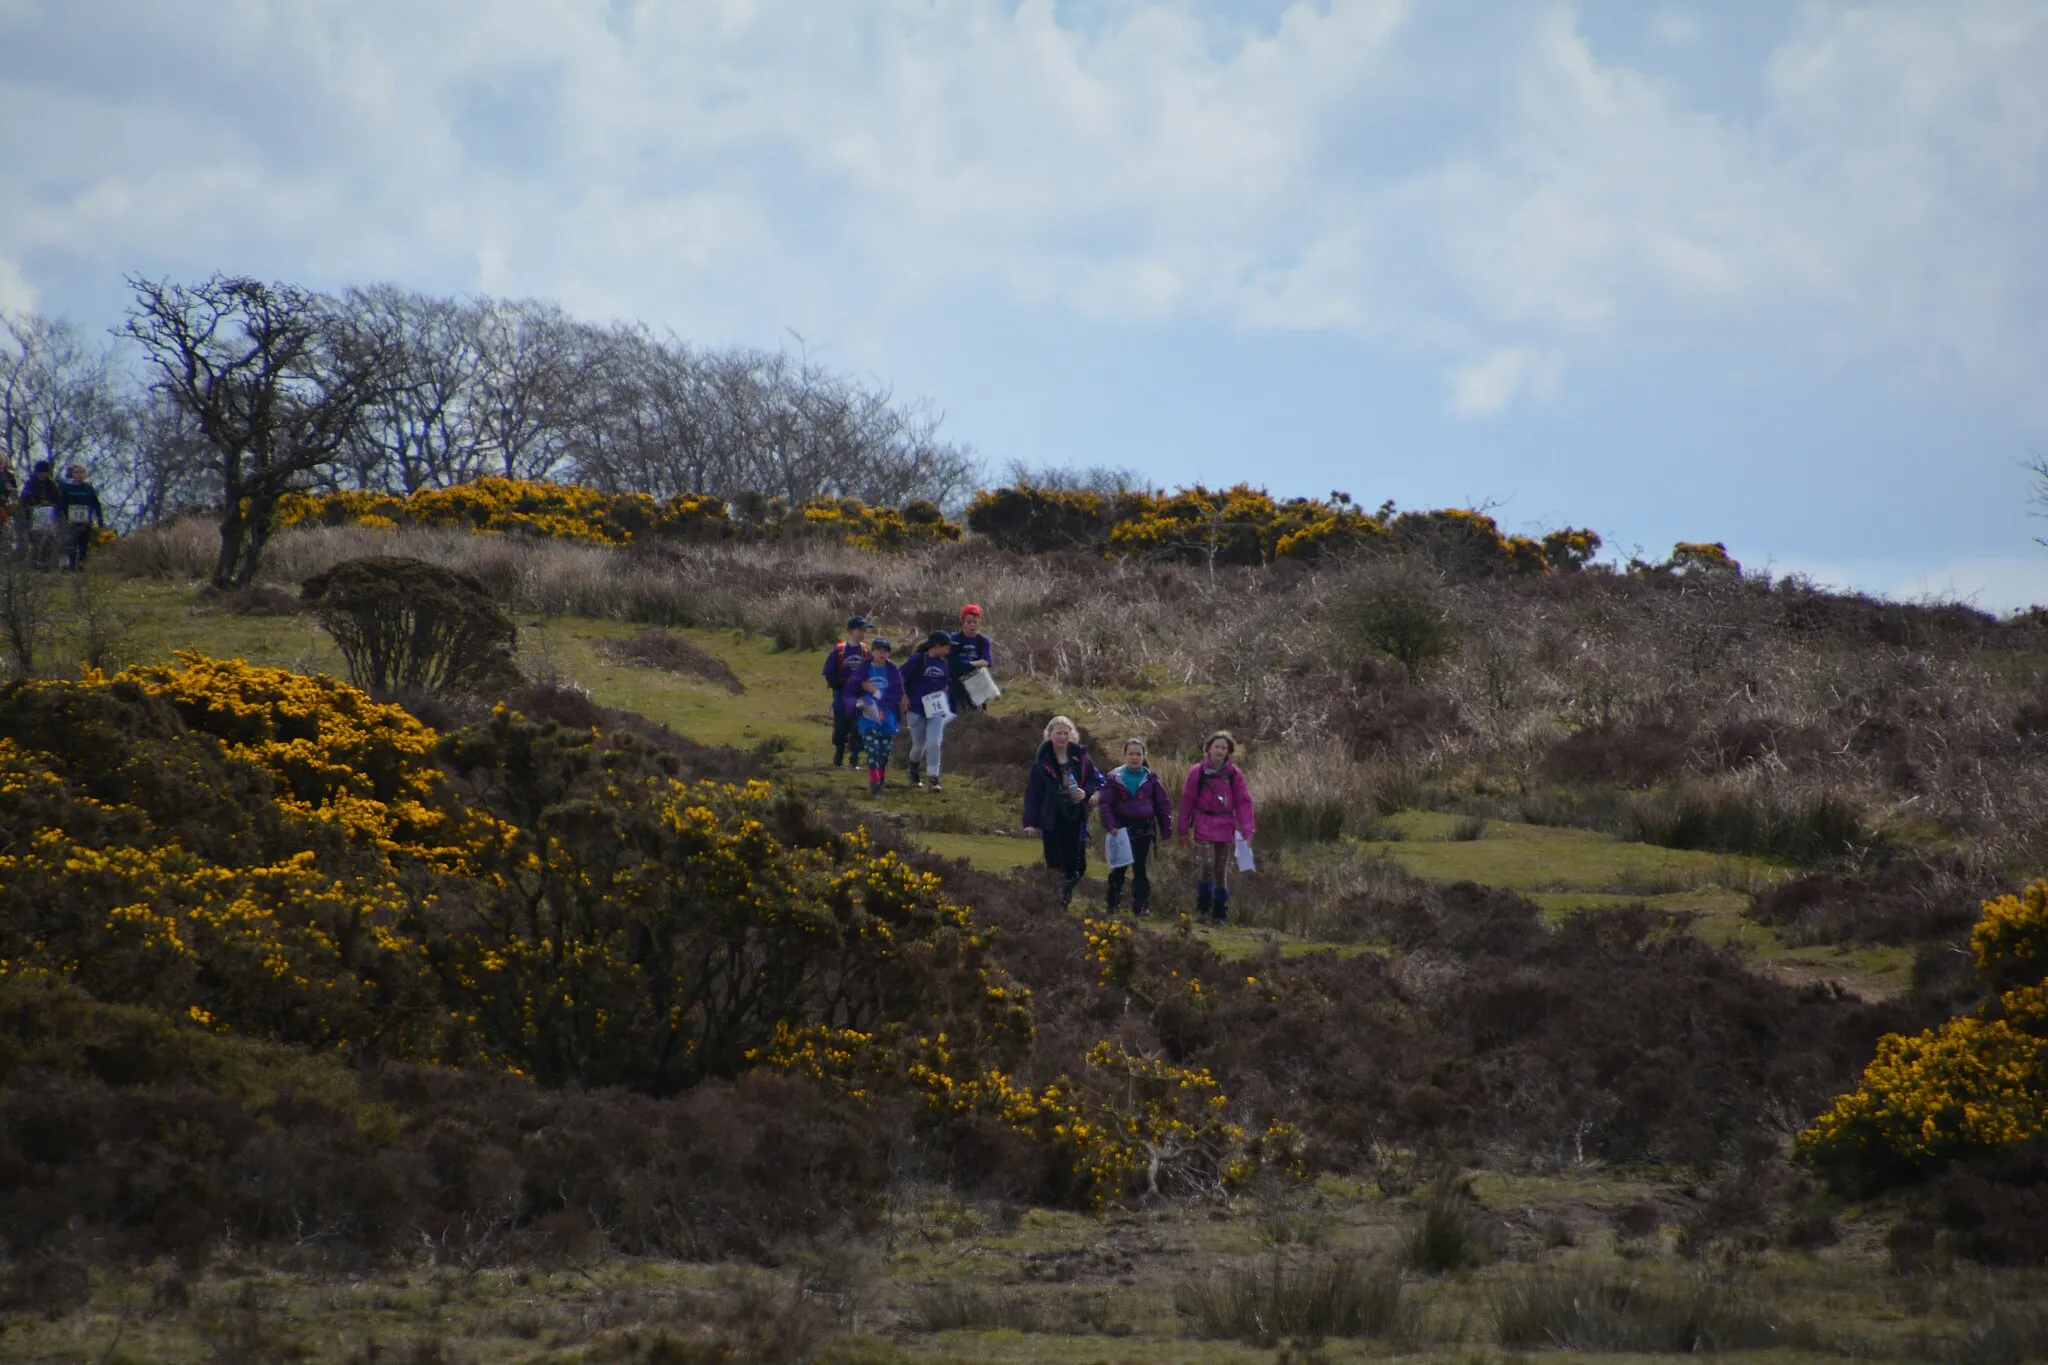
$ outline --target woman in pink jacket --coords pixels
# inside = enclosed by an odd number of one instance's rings
[[[1229,901],[1228,874],[1234,860],[1234,845],[1239,834],[1249,841],[1255,833],[1255,813],[1252,798],[1241,770],[1234,763],[1235,740],[1227,731],[1217,731],[1204,744],[1204,760],[1189,770],[1181,797],[1179,813],[1179,841],[1184,847],[1191,837],[1203,847],[1197,856],[1197,918],[1219,924],[1226,922]]]

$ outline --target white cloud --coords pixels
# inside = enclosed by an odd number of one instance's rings
[[[0,159],[0,253],[36,276],[48,261],[187,272],[223,265],[354,278],[458,270],[476,286],[727,329],[811,319],[849,330],[896,303],[992,286],[1033,307],[1116,321],[1198,316],[1255,328],[1342,329],[1459,366],[1451,408],[1472,416],[1548,392],[1567,363],[1705,338],[1778,366],[1874,360],[1905,376],[2047,415],[2048,332],[2038,325],[2048,280],[2037,237],[2048,199],[2048,7],[2031,0],[1812,5],[1767,66],[1761,114],[1747,122],[1686,107],[1675,85],[1597,58],[1564,0],[1464,14],[1392,0],[1297,2],[1264,26],[1161,2],[1090,8],[1078,27],[1052,0],[882,0],[866,6],[603,5],[584,0],[309,0],[304,4],[15,0],[1,8]],[[1669,6],[1648,21],[1666,44],[1698,36],[1691,10]]]
[[[31,287],[15,263],[0,257],[0,316],[32,312],[37,306],[37,292]]]
[[[1648,33],[1653,41],[1665,47],[1685,47],[1697,42],[1701,35],[1702,25],[1698,15],[1689,9],[1668,6],[1653,13],[1648,23]]]
[[[1553,393],[1562,374],[1563,364],[1555,357],[1522,347],[1505,348],[1459,367],[1454,374],[1448,411],[1459,417],[1486,417],[1495,415],[1519,398],[1545,399]]]

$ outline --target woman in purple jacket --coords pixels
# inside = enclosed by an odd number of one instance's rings
[[[1025,796],[1024,823],[1027,834],[1038,834],[1043,839],[1045,864],[1060,876],[1063,907],[1070,904],[1074,888],[1085,873],[1088,812],[1091,796],[1101,788],[1103,779],[1079,741],[1077,728],[1071,719],[1063,715],[1053,717],[1044,730],[1044,738],[1031,771]]]
[[[1204,759],[1189,770],[1180,803],[1180,841],[1184,846],[1191,837],[1202,847],[1198,855],[1197,918],[1223,924],[1227,917],[1229,900],[1228,875],[1234,859],[1235,842],[1239,835],[1249,841],[1255,832],[1255,813],[1249,789],[1241,770],[1234,764],[1235,739],[1226,731],[1217,731],[1204,743]]]
[[[1106,835],[1121,829],[1129,830],[1133,862],[1129,867],[1112,867],[1108,874],[1106,904],[1109,914],[1117,913],[1127,869],[1132,874],[1134,915],[1148,916],[1151,888],[1147,863],[1157,841],[1173,838],[1172,804],[1160,779],[1147,765],[1147,749],[1143,741],[1134,737],[1125,741],[1122,764],[1109,772],[1097,802]]]

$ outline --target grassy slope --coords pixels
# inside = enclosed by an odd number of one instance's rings
[[[860,1343],[844,1360],[1272,1361],[1272,1350],[1185,1338],[1171,1308],[1173,1285],[1212,1266],[1269,1254],[1275,1227],[1286,1223],[1318,1249],[1390,1262],[1418,1214],[1412,1201],[1328,1179],[1307,1200],[1282,1210],[1248,1197],[1214,1209],[1173,1205],[1094,1218],[1032,1209],[1017,1219],[934,1192],[906,1188],[883,1244],[861,1248],[837,1271]],[[801,1266],[780,1271],[607,1261],[550,1270],[397,1269],[366,1278],[325,1279],[265,1271],[226,1258],[193,1285],[189,1311],[151,1312],[166,1267],[102,1276],[89,1309],[51,1322],[32,1315],[8,1321],[0,1358],[137,1361],[271,1358],[240,1339],[299,1344],[305,1358],[500,1361],[631,1360],[619,1334],[696,1316],[690,1302],[743,1298],[751,1286],[773,1304],[796,1303]],[[1655,1282],[1731,1274],[1873,1356],[1898,1356],[1916,1329],[1949,1334],[1958,1324],[1901,1301],[1881,1272],[1883,1219],[1843,1210],[1844,1241],[1817,1254],[1765,1251],[1743,1266],[1706,1269],[1638,1248],[1621,1260],[1610,1225],[1617,1207],[1647,1197],[1674,1213],[1679,1197],[1652,1180],[1590,1168],[1543,1178],[1481,1176],[1479,1195],[1515,1227],[1563,1226],[1570,1245],[1543,1254],[1543,1265],[1592,1264]],[[1700,913],[1706,932],[1754,942],[1762,960],[1796,969],[1810,962],[1739,918],[1743,888],[1775,874],[1767,865],[1633,845],[1583,832],[1490,822],[1479,839],[1453,839],[1454,818],[1412,811],[1393,818],[1402,839],[1290,854],[1297,864],[1383,852],[1424,877],[1474,880],[1524,891],[1554,911],[1638,901]],[[856,779],[828,768],[817,660],[724,632],[691,633],[745,682],[745,694],[599,659],[594,643],[630,628],[598,620],[522,621],[528,662],[581,682],[602,703],[637,710],[704,741],[769,748],[788,779],[813,789],[852,789]],[[301,668],[334,668],[334,651],[304,620],[239,618],[196,609],[190,589],[123,584],[119,596],[133,615],[129,655],[146,662],[181,647]],[[991,869],[1030,863],[1038,847],[1016,830],[1015,793],[950,778],[944,797],[893,791],[878,805],[934,849]],[[1407,1343],[1328,1343],[1322,1359],[1345,1360],[1446,1352],[1488,1359],[1490,1295],[1510,1266],[1410,1281],[1423,1324]],[[1034,1306],[1048,1322],[1070,1322],[1069,1331],[913,1331],[918,1305],[943,1286]],[[1897,981],[1898,962],[1832,960],[1827,970],[1878,989]],[[1273,936],[1235,927],[1210,936],[1224,951],[1250,953]],[[2040,1276],[1997,1278],[1994,1292],[2021,1301],[2045,1288]],[[1043,708],[1055,699],[1022,684],[1005,704]],[[1086,721],[1093,712],[1083,699],[1058,699]],[[1082,1316],[1108,1331],[1079,1330]],[[1284,952],[1320,946],[1286,941]]]
[[[1587,831],[1492,821],[1479,839],[1454,839],[1458,817],[1414,810],[1393,818],[1402,839],[1358,844],[1342,854],[1383,852],[1424,878],[1474,881],[1524,892],[1554,912],[1638,903],[1697,914],[1702,937],[1745,944],[1767,965],[1797,976],[1830,978],[1867,997],[1896,993],[1910,984],[1911,956],[1907,950],[1787,946],[1770,930],[1741,918],[1748,890],[1781,874],[1768,863],[1629,843]],[[746,688],[740,695],[696,678],[607,661],[595,651],[600,640],[635,633],[637,626],[586,618],[521,619],[522,660],[529,669],[574,680],[602,704],[639,712],[702,742],[770,751],[787,779],[819,795],[859,798],[861,778],[829,767],[827,699],[812,654],[776,650],[767,638],[717,630],[679,631],[729,665]],[[340,670],[338,655],[308,617],[242,618],[200,607],[189,587],[124,583],[119,598],[132,619],[131,654],[148,662],[182,648],[300,669]],[[878,810],[935,852],[997,872],[1036,863],[1041,850],[1018,826],[1019,795],[970,778],[949,777],[942,796],[908,791],[897,776]],[[1052,694],[1029,679],[1005,681],[1004,709],[1069,711],[1085,724],[1120,713],[1117,702]],[[1261,930],[1198,930],[1228,956],[1248,955],[1276,937],[1287,954],[1317,946]],[[1185,863],[1169,850],[1158,871],[1164,885],[1186,878]],[[1099,865],[1082,892],[1091,904],[1101,885]],[[1255,878],[1241,894],[1256,896]]]

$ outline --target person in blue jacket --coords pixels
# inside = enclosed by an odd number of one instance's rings
[[[1057,714],[1046,726],[1043,740],[1028,779],[1024,807],[1025,833],[1039,835],[1043,841],[1045,865],[1059,877],[1063,907],[1070,904],[1075,887],[1085,873],[1089,804],[1104,783],[1079,740],[1078,728],[1070,718]]]
[[[951,637],[944,631],[933,631],[904,665],[907,699],[907,720],[911,737],[908,760],[908,782],[915,789],[924,780],[932,793],[940,792],[941,755],[945,728],[953,713],[948,696],[953,677]],[[934,695],[943,699],[935,706],[926,700]]]
[[[879,636],[872,642],[868,658],[851,672],[843,696],[857,716],[857,728],[866,752],[871,796],[880,796],[895,737],[899,732],[908,701],[902,673],[890,659],[891,641]]]
[[[869,653],[865,638],[871,622],[857,614],[847,621],[846,638],[835,644],[825,658],[823,675],[832,697],[832,729],[833,767],[841,766],[851,749],[857,767],[860,753],[854,712],[843,700],[852,669],[865,662]]]

